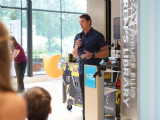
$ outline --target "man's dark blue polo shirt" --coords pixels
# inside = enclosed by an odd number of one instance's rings
[[[83,54],[87,54],[83,51],[85,50],[88,51],[92,53],[96,53],[95,52],[100,50],[102,47],[106,46],[106,43],[104,37],[101,33],[97,31],[92,28],[91,28],[89,32],[86,35],[86,37],[83,31],[81,32],[82,34],[82,40],[81,38],[82,43],[81,47],[78,48],[79,58],[81,59],[81,57],[80,56]],[[100,58],[92,58],[85,60],[85,64],[92,65],[99,65],[99,64],[101,60]],[[79,74],[83,74],[83,66],[81,61],[79,63]],[[80,33],[78,34],[77,34],[74,41],[74,44],[73,49],[75,46],[75,41],[79,39],[79,37]]]

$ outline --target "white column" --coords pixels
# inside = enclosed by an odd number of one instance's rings
[[[92,20],[92,27],[102,33],[106,39],[106,1],[104,0],[87,0],[87,14],[89,14]]]

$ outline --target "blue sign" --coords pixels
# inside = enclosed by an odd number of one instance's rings
[[[85,66],[85,86],[93,88],[96,88],[96,78],[93,77],[93,76],[96,71],[96,66]]]

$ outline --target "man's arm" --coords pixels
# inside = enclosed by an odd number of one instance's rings
[[[96,53],[94,58],[104,58],[109,56],[109,52],[108,48],[98,53]],[[81,55],[81,59],[82,58],[86,57],[92,54],[91,52],[87,51],[85,51],[86,54]],[[100,49],[101,50],[103,49],[108,46],[105,46]],[[88,59],[92,58],[92,56],[91,56],[86,59]]]
[[[109,56],[109,52],[108,48],[104,50],[96,54],[95,53],[95,58],[104,58]],[[105,46],[100,49],[101,50],[103,49],[108,46]]]

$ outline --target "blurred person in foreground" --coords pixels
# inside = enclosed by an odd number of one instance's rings
[[[10,83],[10,60],[8,44],[8,34],[9,34],[7,30],[1,21],[0,22],[0,120],[25,120],[27,113],[27,108],[25,100],[21,97],[16,94],[13,90]]]
[[[26,99],[28,108],[28,120],[48,120],[48,115],[51,114],[52,109],[51,108],[51,97],[49,93],[45,90],[42,88],[38,87],[34,87],[30,89],[24,93],[23,92],[23,97]]]

